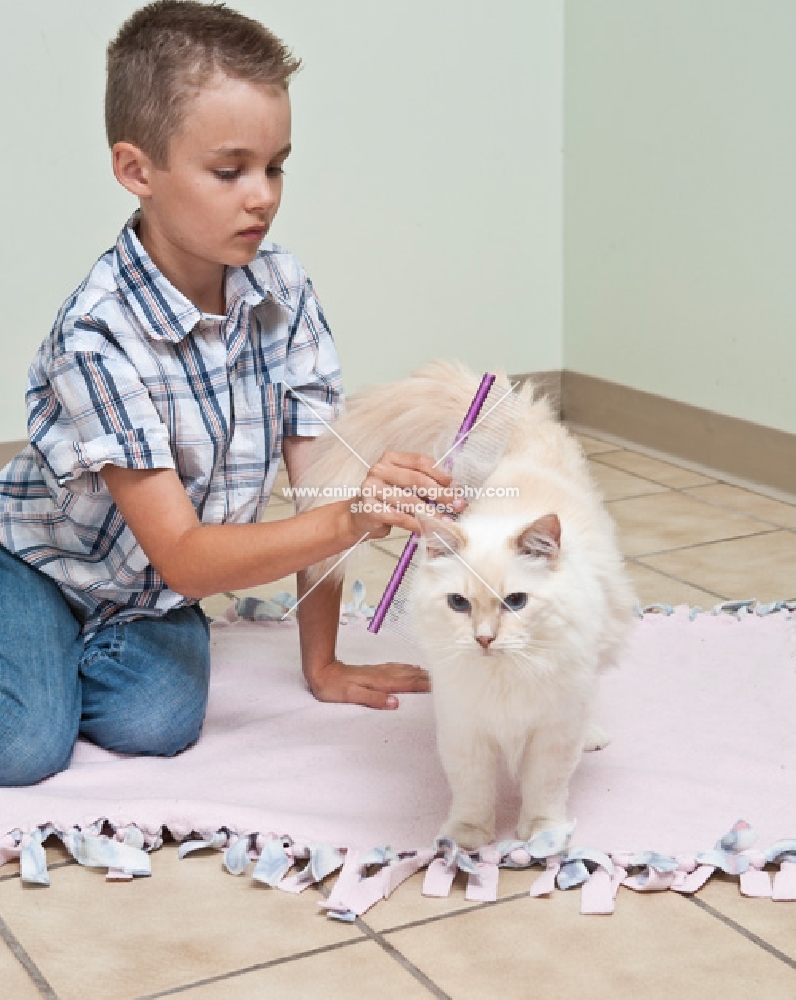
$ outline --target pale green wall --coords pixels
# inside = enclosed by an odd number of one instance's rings
[[[565,13],[565,367],[790,432],[796,432],[796,133],[796,3],[792,0],[566,0]]]
[[[404,0],[401,4],[360,0],[249,0],[231,5],[266,22],[304,58],[305,68],[293,83],[295,151],[288,165],[285,202],[271,236],[297,252],[311,273],[337,338],[348,386],[400,376],[435,356],[459,357],[478,369],[501,365],[511,371],[558,368],[562,362],[562,156],[563,0]],[[61,303],[115,236],[134,204],[112,179],[102,125],[105,44],[137,3],[124,0],[43,0],[25,5],[0,3],[0,117],[5,155],[0,160],[1,207],[0,274],[4,325],[0,374],[0,442],[25,436],[23,395],[28,364]]]

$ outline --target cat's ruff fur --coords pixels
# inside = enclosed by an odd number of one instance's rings
[[[546,400],[535,400],[528,386],[511,412],[514,423],[506,450],[484,486],[519,488],[519,496],[484,497],[473,501],[455,523],[426,519],[410,605],[432,679],[440,756],[454,797],[449,816],[440,833],[470,849],[493,840],[495,832],[495,775],[499,753],[521,785],[522,805],[517,831],[520,838],[565,821],[568,783],[583,748],[603,745],[606,739],[588,725],[599,673],[614,662],[629,626],[635,601],[624,574],[613,525],[590,478],[584,456],[574,437],[553,418]],[[364,479],[367,469],[339,439],[371,465],[387,450],[424,452],[439,458],[450,446],[480,380],[462,367],[435,361],[403,381],[373,388],[354,397],[333,430],[315,442],[313,458],[300,486],[352,486]],[[513,610],[497,598],[526,594],[526,606]],[[463,596],[468,610],[453,611],[447,602],[450,594]],[[324,500],[300,500],[304,510]],[[319,576],[333,561],[315,567]]]

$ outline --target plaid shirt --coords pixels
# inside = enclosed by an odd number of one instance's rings
[[[283,435],[317,435],[335,413],[342,398],[339,365],[331,335],[306,273],[292,255],[266,242],[248,267],[226,269],[227,314],[223,318],[203,314],[159,272],[136,237],[134,214],[113,248],[100,258],[85,281],[65,303],[30,368],[27,395],[29,445],[0,472],[0,544],[56,580],[88,636],[108,622],[158,615],[193,602],[170,590],[155,571],[117,509],[98,471],[107,463],[134,469],[175,468],[202,523],[258,522],[277,474]]]

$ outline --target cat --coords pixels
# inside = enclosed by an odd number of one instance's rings
[[[481,492],[455,520],[421,517],[421,540],[408,608],[431,678],[439,755],[453,796],[449,814],[438,834],[471,851],[495,840],[496,769],[500,754],[520,787],[522,803],[516,833],[523,842],[542,830],[566,823],[568,786],[583,749],[602,748],[608,737],[590,723],[600,672],[615,664],[632,621],[635,599],[625,574],[613,524],[590,477],[578,440],[553,416],[549,404],[527,385],[505,410],[511,421],[506,447]],[[302,485],[349,485],[365,478],[361,459],[372,464],[386,450],[421,451],[439,458],[447,451],[480,380],[463,366],[440,362],[429,363],[404,381],[375,387],[355,396],[330,433],[317,440]],[[313,568],[318,577],[334,560]]]

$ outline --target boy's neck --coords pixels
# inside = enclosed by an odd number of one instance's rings
[[[138,238],[152,261],[168,281],[203,313],[221,315],[226,314],[225,281],[225,265],[199,260],[176,247],[155,227],[150,225],[142,212],[137,228]]]

